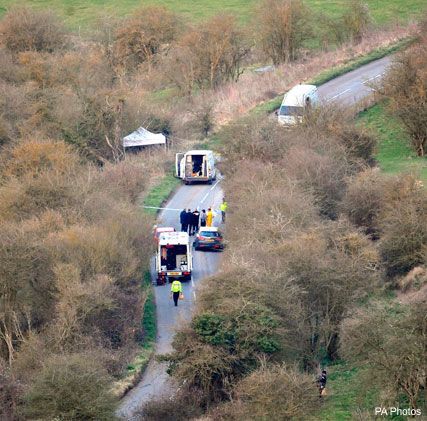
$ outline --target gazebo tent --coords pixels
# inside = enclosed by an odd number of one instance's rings
[[[126,150],[126,148],[138,147],[138,149],[142,147],[156,145],[163,145],[166,147],[167,138],[163,134],[159,133],[158,134],[152,133],[142,127],[140,127],[135,131],[123,138],[123,146]]]

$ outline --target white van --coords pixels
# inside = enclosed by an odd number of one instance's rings
[[[304,113],[307,109],[307,107],[316,106],[319,102],[317,86],[313,85],[308,85],[300,84],[295,86],[289,91],[284,96],[282,103],[278,112],[278,123],[286,125],[292,125],[302,120]]]
[[[217,175],[215,165],[215,159],[213,151],[209,150],[192,150],[185,153],[176,153],[176,166],[175,173],[176,177],[181,178],[186,184],[190,184],[192,182],[199,181],[211,183],[215,180]]]
[[[159,235],[156,257],[156,261],[155,265],[157,276],[157,284],[161,285],[169,281],[174,279],[191,280],[192,274],[192,251],[188,234],[184,232],[164,232]]]

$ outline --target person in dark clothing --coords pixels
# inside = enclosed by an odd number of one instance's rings
[[[326,370],[322,370],[322,372],[318,378],[318,382],[317,380],[319,391],[319,396],[322,397],[325,393],[325,389],[327,381],[327,374]]]
[[[201,214],[200,215],[200,225],[201,227],[205,227],[206,225],[206,217],[207,219],[206,211],[207,210],[203,209]]]
[[[198,231],[199,225],[199,218],[200,214],[198,210],[196,208],[192,214],[192,223],[190,229],[190,235],[194,235]]]
[[[191,209],[187,209],[186,216],[187,230],[185,231],[190,233],[188,234],[191,235],[192,224],[193,214],[191,211]]]
[[[181,230],[183,232],[187,232],[188,228],[187,215],[187,213],[185,209],[184,208],[182,212],[181,210],[180,216]]]

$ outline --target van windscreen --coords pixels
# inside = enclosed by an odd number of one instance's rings
[[[304,107],[298,106],[288,106],[282,105],[280,108],[279,115],[288,116],[303,116],[304,111]]]

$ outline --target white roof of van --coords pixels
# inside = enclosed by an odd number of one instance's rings
[[[186,154],[191,155],[204,155],[208,153],[212,153],[212,151],[210,150],[191,150],[187,152],[186,153]]]
[[[159,239],[159,244],[162,245],[169,244],[173,245],[182,244],[188,244],[189,242],[189,237],[188,233],[182,232],[165,232],[160,234]]]
[[[304,98],[308,95],[312,94],[312,93],[317,91],[317,86],[313,85],[300,84],[295,86],[285,94],[281,105],[285,105],[304,106]]]

